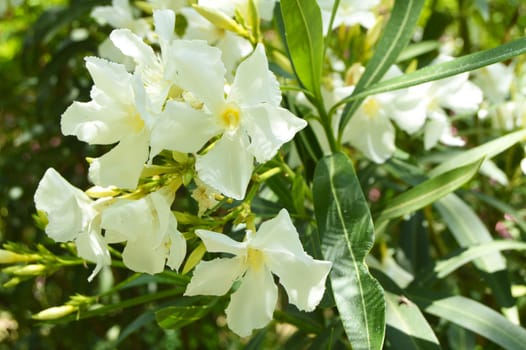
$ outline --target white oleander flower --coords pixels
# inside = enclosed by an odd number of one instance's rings
[[[153,14],[155,29],[161,51],[159,55],[147,44],[138,36],[128,29],[117,29],[112,31],[110,38],[114,45],[125,55],[132,58],[136,62],[135,72],[140,74],[154,113],[160,112],[170,91],[174,83],[172,80],[166,79],[165,72],[168,66],[176,64],[170,60],[169,52],[171,48],[171,44],[174,37],[175,13],[171,10],[155,10]],[[191,52],[186,53],[191,57]]]
[[[186,241],[177,228],[177,221],[170,209],[170,205],[173,199],[173,192],[160,190],[138,200],[124,199],[119,199],[113,204],[104,210],[101,216],[101,226],[105,231],[105,238],[108,243],[127,242],[122,254],[123,262],[128,268],[137,272],[145,272],[151,274],[162,272],[165,265],[177,270],[181,264],[186,254]]]
[[[143,38],[149,33],[150,27],[148,23],[145,19],[142,18],[134,19],[132,8],[129,3],[129,0],[113,0],[111,6],[96,6],[91,13],[91,15],[100,25],[108,24],[115,28],[127,28]]]
[[[248,40],[232,32],[220,29],[202,16],[193,8],[187,7],[180,10],[185,17],[188,23],[182,39],[193,40],[204,40],[210,45],[221,49],[221,58],[226,68],[226,78],[230,83],[233,78],[233,73],[240,61],[252,52],[252,46]]]
[[[91,281],[102,268],[111,264],[111,258],[105,242],[100,233],[100,212],[108,203],[107,198],[102,198],[96,201],[91,200],[86,194],[68,182],[57,172],[53,168],[49,168],[41,179],[34,196],[35,205],[38,210],[46,213],[48,221],[45,231],[48,236],[58,242],[74,241],[77,247],[77,253],[82,258],[96,263],[96,267],[87,280]]]
[[[407,89],[383,93],[367,97],[346,126],[342,138],[342,142],[348,142],[362,152],[369,159],[377,163],[383,163],[392,156],[395,151],[395,129],[392,122],[409,134],[414,134],[424,126],[426,119],[424,92],[422,88],[416,86]],[[402,75],[402,73],[398,67],[392,65],[383,79],[387,79]]]
[[[227,196],[237,199],[243,199],[252,174],[254,158],[260,163],[270,160],[282,145],[292,139],[297,132],[306,126],[306,122],[280,106],[281,96],[277,80],[268,67],[268,62],[262,45],[258,45],[252,54],[239,65],[232,85],[226,99],[224,95],[224,79],[225,69],[220,60],[219,49],[216,56],[217,60],[205,67],[198,64],[201,58],[196,56],[196,64],[182,67],[178,76],[183,87],[204,104],[203,108],[197,109],[185,103],[177,101],[168,101],[165,109],[152,133],[152,139],[159,143],[154,148],[193,153],[199,151],[208,141],[217,136],[221,136],[207,153],[197,156],[196,167],[200,179],[208,185]]]
[[[199,0],[198,3],[199,6],[208,8],[220,11],[224,13],[230,17],[233,17],[236,10],[240,12],[243,18],[248,18],[248,12],[249,0]],[[256,6],[257,6],[259,15],[261,19],[269,21],[273,19],[273,11],[275,4],[276,0],[254,0]]]
[[[331,262],[314,259],[304,251],[297,232],[286,209],[282,209],[277,217],[263,223],[256,233],[248,231],[244,242],[238,242],[220,233],[204,230],[197,230],[196,233],[202,240],[209,252],[233,254],[233,258],[217,258],[211,261],[202,261],[197,265],[192,279],[186,289],[185,295],[225,295],[236,281],[240,280],[240,285],[231,296],[226,312],[228,327],[241,336],[249,336],[254,329],[263,327],[271,321],[277,301],[278,289],[271,274],[276,274],[288,295],[289,301],[303,311],[313,311],[322,299],[325,288],[325,281],[332,265]]]
[[[483,97],[482,91],[476,85],[469,81],[469,73],[464,73],[448,78],[431,82],[421,85],[426,91],[427,116],[428,120],[425,126],[424,135],[424,146],[426,150],[430,149],[436,145],[439,141],[450,146],[463,146],[466,142],[459,137],[453,135],[447,113],[445,109],[461,114],[475,113],[482,101]],[[433,62],[437,63],[452,60],[452,57],[441,55]]]
[[[149,126],[151,117],[146,111],[148,102],[140,76],[128,73],[123,65],[114,63],[95,57],[86,57],[86,66],[94,82],[91,92],[91,102],[74,102],[63,114],[61,120],[61,127],[63,135],[75,135],[78,139],[91,144],[113,144],[119,142],[114,148],[100,158],[94,159],[90,166],[89,173],[90,180],[95,184],[103,187],[114,186],[133,190],[137,185],[144,164],[148,158],[150,130]]]

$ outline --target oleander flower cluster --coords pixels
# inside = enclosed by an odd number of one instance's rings
[[[198,35],[195,27],[189,25],[182,37],[175,34],[176,11],[192,19],[202,11],[225,12],[225,19],[235,11],[243,11],[242,3],[219,3],[203,1],[199,8],[185,7],[183,2],[153,2],[153,32],[145,19],[135,17],[128,1],[115,0],[111,6],[95,8],[92,14],[98,21],[116,27],[108,37],[113,54],[85,58],[86,67],[93,81],[89,102],[74,101],[61,116],[61,131],[91,145],[104,145],[107,152],[89,159],[88,177],[93,186],[84,192],[72,185],[53,168],[48,169],[41,180],[34,197],[37,210],[47,220],[46,233],[57,242],[75,242],[78,256],[97,265],[87,279],[91,282],[101,270],[112,263],[112,255],[116,250],[126,267],[137,272],[156,274],[168,268],[180,271],[187,254],[187,237],[200,238],[210,253],[232,253],[233,259],[219,258],[198,264],[185,295],[224,295],[230,291],[235,281],[241,281],[239,287],[234,286],[231,303],[226,312],[230,329],[244,336],[270,322],[277,303],[277,289],[271,273],[278,276],[292,303],[302,310],[313,311],[322,298],[331,263],[313,258],[305,252],[287,211],[283,209],[276,218],[266,221],[256,230],[247,195],[256,168],[271,160],[308,123],[281,106],[280,84],[269,68],[265,46],[229,32],[234,38]],[[184,235],[172,207],[180,193],[190,193],[199,208],[196,218],[212,214],[218,224],[210,224],[207,230],[185,226]],[[235,241],[222,231],[221,206],[226,203],[230,206],[230,216],[247,228],[244,242]],[[260,1],[261,19],[271,19],[273,2]],[[201,17],[197,24],[205,22],[211,34],[212,24]]]
[[[229,328],[242,337],[270,323],[278,303],[280,284],[289,302],[302,311],[312,312],[321,302],[332,263],[311,257],[322,254],[306,249],[289,213],[281,204],[272,206],[272,214],[260,219],[253,207],[256,196],[262,202],[277,202],[266,180],[278,174],[290,179],[305,169],[294,166],[300,152],[317,153],[314,149],[301,150],[293,141],[301,131],[304,138],[314,137],[323,154],[336,151],[333,143],[370,165],[379,165],[405,151],[399,147],[399,139],[414,141],[425,152],[440,147],[464,147],[467,137],[456,133],[455,122],[466,117],[489,118],[496,127],[508,130],[526,127],[524,81],[512,81],[513,73],[522,69],[517,62],[489,66],[472,74],[466,73],[408,88],[367,96],[344,128],[339,128],[343,110],[342,100],[350,96],[363,73],[367,55],[355,62],[345,61],[339,45],[357,32],[365,37],[363,48],[373,48],[384,19],[378,15],[382,1],[341,0],[335,13],[335,0],[318,0],[324,35],[333,32],[335,45],[325,51],[320,101],[294,78],[296,72],[273,30],[263,31],[273,19],[276,0],[195,1],[177,0],[151,0],[133,5],[127,0],[113,0],[111,5],[95,7],[91,15],[98,24],[114,28],[98,49],[98,55],[85,57],[85,66],[93,82],[88,101],[75,101],[61,114],[61,132],[104,151],[89,157],[88,179],[93,186],[83,191],[67,181],[52,167],[44,173],[34,197],[36,208],[46,223],[45,233],[57,242],[73,242],[79,257],[95,264],[87,280],[91,281],[117,259],[127,268],[138,273],[157,274],[169,269],[192,276],[183,295],[230,296],[225,312]],[[489,159],[480,170],[503,184],[508,180]],[[402,65],[393,65],[384,76],[385,80],[403,75]],[[442,49],[430,65],[452,60],[450,53]],[[312,203],[302,197],[291,200],[311,213]],[[311,183],[290,181],[292,190]],[[526,175],[526,158],[520,164]]]

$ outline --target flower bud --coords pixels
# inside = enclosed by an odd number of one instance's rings
[[[46,270],[46,266],[42,264],[32,264],[28,265],[22,266],[11,272],[15,275],[22,276],[38,276],[43,274]]]
[[[53,307],[43,310],[40,312],[32,316],[33,319],[40,320],[52,320],[60,318],[65,316],[73,312],[77,311],[77,307],[70,305],[63,305],[61,306]]]
[[[38,259],[38,256],[34,255],[24,254],[20,254],[9,251],[8,250],[0,249],[0,264],[9,264],[23,262],[28,262],[33,261]]]

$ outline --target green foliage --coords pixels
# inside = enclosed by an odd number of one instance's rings
[[[324,258],[334,263],[330,278],[335,301],[346,332],[353,347],[361,349],[381,349],[383,344],[385,321],[385,304],[382,287],[369,273],[365,262],[365,258],[372,246],[374,238],[374,229],[367,204],[358,182],[352,163],[345,154],[337,153],[329,157],[322,159],[318,165],[315,173],[313,189],[316,217],[322,242],[322,247]]]

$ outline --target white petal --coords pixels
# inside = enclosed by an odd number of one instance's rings
[[[300,256],[306,255],[305,253],[297,231],[290,218],[289,212],[285,209],[281,209],[279,213],[276,217],[261,224],[257,232],[249,242],[249,246],[264,251],[271,251],[289,253]]]
[[[214,146],[208,153],[203,156],[198,156],[196,162],[196,169],[201,180],[208,185],[227,196],[239,200],[243,199],[251,177],[253,169],[253,156],[246,150],[247,146],[247,141],[240,135],[235,135],[231,138],[224,135]]]
[[[383,106],[386,108],[386,114],[403,130],[410,134],[413,134],[418,131],[424,126],[426,119],[426,108],[425,91],[417,87],[414,87],[401,92],[389,93],[393,95],[391,100]]]
[[[57,172],[53,169],[49,168],[40,181],[34,196],[35,205],[37,209],[43,211],[47,214],[48,222],[46,229],[48,236],[58,242],[65,242],[75,239],[82,232],[86,230],[90,222],[96,214],[91,207],[91,201],[85,193],[70,184]]]
[[[271,159],[283,144],[291,140],[295,134],[307,125],[306,121],[297,117],[287,110],[283,108],[264,103],[254,107],[244,108],[243,113],[242,124],[250,137],[250,144],[247,150],[253,154],[258,162],[262,163]]]
[[[450,109],[457,113],[472,113],[476,112],[479,106],[483,99],[483,95],[481,89],[474,84],[468,81],[466,81],[461,87],[452,93],[447,95],[442,98],[442,106]]]
[[[169,41],[173,38],[174,34],[175,20],[175,15],[174,11],[170,10],[157,10],[153,12],[153,17],[155,26],[155,30],[159,35],[160,38],[165,41]]]
[[[268,103],[272,106],[278,107],[282,99],[278,81],[274,75],[268,68],[268,62],[263,45],[259,44],[253,53],[244,61],[240,64],[237,70],[232,87],[227,100],[235,102],[241,106],[253,106],[262,103]]]
[[[346,128],[345,133],[344,140],[349,142],[367,156],[371,160],[377,163],[382,163],[392,156],[395,150],[395,130],[388,118],[383,115],[377,115],[369,117],[366,113],[358,113],[352,117]]]
[[[145,66],[155,66],[156,56],[152,48],[143,41],[140,37],[133,33],[128,29],[116,29],[110,34],[110,38],[116,47],[120,49],[123,54],[133,58],[138,65]]]
[[[187,153],[192,153],[196,152],[200,149],[214,136],[220,134],[220,129],[215,120],[211,115],[203,111],[194,109],[185,103],[174,101],[168,101],[165,108],[164,112],[160,114],[152,130],[151,143],[151,153],[152,157],[164,149],[177,151]]]
[[[135,241],[128,241],[122,253],[123,263],[129,268],[134,271],[152,274],[163,272],[166,259],[166,256],[160,253],[159,249],[153,249],[148,235],[142,235],[140,239]]]
[[[212,111],[218,111],[224,102],[224,82],[225,68],[221,60],[221,51],[214,47],[209,46],[205,41],[191,40],[177,40],[172,43],[171,49],[167,54],[168,60],[173,63],[165,67],[165,74],[166,78],[171,80],[184,89],[189,91],[200,99]]]
[[[74,135],[80,140],[92,144],[111,144],[116,142],[123,137],[125,129],[122,127],[125,123],[126,115],[120,110],[120,106],[102,106],[94,101],[85,103],[81,102],[75,102],[66,109],[61,118],[61,130],[64,135]]]
[[[430,117],[425,126],[424,143],[425,150],[428,150],[434,147],[438,142],[448,126],[447,117],[442,110],[437,110],[433,111],[429,111]]]
[[[148,136],[145,131],[136,137],[131,137],[121,140],[120,143],[102,157],[94,159],[89,169],[89,178],[94,184],[105,187],[112,186],[127,189],[135,189],[136,187],[145,162],[148,158]]]
[[[219,296],[227,293],[236,279],[238,279],[245,269],[244,265],[242,263],[242,258],[237,257],[233,258],[218,258],[211,261],[202,261],[198,264],[193,273],[193,276],[185,291],[184,295],[188,296],[199,295],[215,295]]]
[[[226,80],[231,83],[234,78],[235,71],[241,60],[252,52],[253,48],[248,40],[237,35],[232,32],[226,31],[221,38],[215,38],[208,42],[216,42],[214,46],[219,48],[222,53],[222,60],[226,68]]]
[[[216,232],[205,230],[199,229],[195,232],[198,237],[200,237],[206,247],[207,251],[217,253],[229,253],[235,255],[240,255],[244,256],[246,253],[246,243],[237,242],[226,235]]]
[[[90,73],[95,85],[101,91],[112,98],[124,104],[128,103],[130,96],[133,96],[131,81],[131,75],[127,72],[125,67],[121,64],[114,63],[97,57],[85,57],[86,67]]]
[[[322,299],[325,289],[325,281],[333,263],[328,261],[316,260],[304,253],[300,256],[285,253],[269,252],[265,252],[266,263],[270,270],[280,278],[280,282],[284,287],[289,297],[289,301],[303,311],[313,311]]]
[[[523,158],[520,163],[520,167],[524,175],[525,174],[526,176],[526,158]]]
[[[175,270],[178,270],[184,259],[186,254],[186,241],[182,234],[178,231],[177,226],[177,222],[174,216],[172,214],[169,223],[168,231],[166,237],[166,245],[168,246],[169,252],[168,252],[166,265]]]
[[[226,310],[227,322],[229,328],[237,334],[243,337],[248,336],[252,333],[253,329],[261,328],[267,325],[272,319],[274,310],[276,306],[278,289],[269,270],[264,267],[256,271],[249,269],[242,280],[239,288],[232,294],[230,303]]]
[[[264,20],[268,21],[272,20],[273,16],[273,12],[276,0],[260,0],[256,2],[258,5],[258,9],[260,18]]]
[[[111,265],[111,258],[107,247],[103,239],[98,232],[94,231],[89,232],[85,232],[79,235],[75,242],[76,244],[78,256],[89,261],[97,263],[94,270],[88,278],[90,282],[103,267]]]
[[[153,227],[151,215],[147,215],[150,210],[149,203],[144,199],[139,200],[119,199],[118,201],[104,210],[101,215],[101,227],[106,230],[113,233],[127,241],[136,241],[144,234],[149,233]]]

